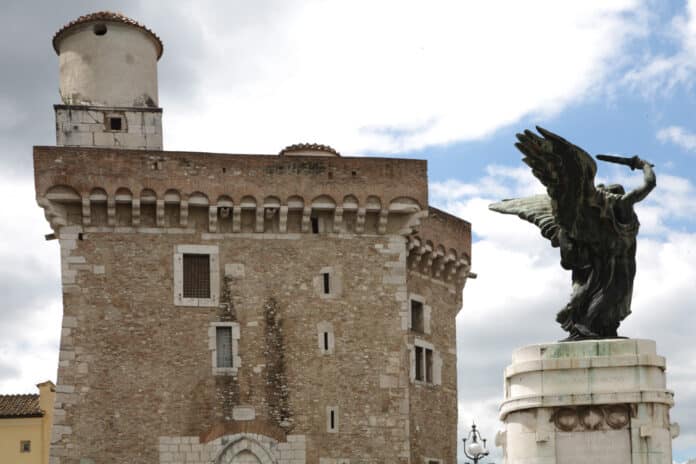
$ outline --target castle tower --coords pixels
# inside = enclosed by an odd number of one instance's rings
[[[470,271],[471,224],[428,205],[427,164],[423,160],[342,156],[328,145],[293,144],[276,155],[229,155],[155,150],[128,150],[111,145],[103,148],[61,145],[34,147],[36,197],[60,243],[64,305],[51,464],[118,462],[176,464],[216,463],[333,464],[382,463],[455,464],[457,425],[455,316],[461,308],[463,288]],[[112,20],[107,28],[124,27],[124,33],[151,37],[134,25]],[[83,33],[92,35],[95,21],[87,21]],[[97,107],[90,89],[88,113]]]
[[[60,59],[60,88],[61,104],[54,105],[56,120],[56,143],[60,146],[73,146],[116,147],[138,149],[162,149],[162,130],[161,123],[162,109],[158,107],[157,63],[162,54],[163,46],[159,38],[151,31],[133,20],[119,14],[108,12],[99,12],[80,17],[61,28],[53,37],[53,46]]]

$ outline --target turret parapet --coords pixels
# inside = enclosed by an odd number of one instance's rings
[[[120,13],[107,11],[100,11],[81,16],[65,25],[58,31],[54,35],[52,42],[54,50],[60,55],[60,41],[78,27],[84,24],[94,24],[94,31],[96,35],[104,35],[107,31],[105,23],[114,22],[130,25],[140,29],[151,37],[157,49],[157,59],[161,58],[163,51],[163,44],[161,40],[153,31],[136,21]]]
[[[414,272],[429,278],[439,279],[448,283],[455,282],[463,284],[469,276],[471,265],[471,227],[470,223],[431,206],[428,210],[428,216],[422,219],[416,231],[408,239],[408,267],[410,272]]]
[[[263,155],[226,155],[179,152],[157,152],[88,148],[35,147],[36,186],[39,202],[55,232],[65,225],[81,226],[85,232],[153,233],[158,228],[167,228],[169,233],[203,233],[206,237],[242,234],[331,234],[343,236],[396,234],[409,238],[409,269],[446,282],[459,282],[467,277],[470,263],[470,224],[427,205],[426,162],[419,160],[334,157],[329,158],[297,157],[288,158]]]

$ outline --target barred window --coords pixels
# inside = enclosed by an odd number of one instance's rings
[[[232,332],[232,327],[228,326],[218,326],[216,329],[216,334],[217,368],[233,368],[233,363]]]
[[[183,294],[184,298],[210,298],[210,255],[206,254],[183,254]]]

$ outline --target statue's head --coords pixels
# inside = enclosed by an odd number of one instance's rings
[[[602,190],[610,193],[620,195],[624,195],[625,191],[624,187],[620,184],[612,184],[608,185],[600,184],[596,186],[598,190]]]

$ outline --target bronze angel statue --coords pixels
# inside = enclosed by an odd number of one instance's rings
[[[489,206],[491,210],[506,214],[514,214],[540,228],[542,235],[551,241],[552,247],[560,247],[561,267],[572,271],[572,292],[570,300],[557,314],[557,320],[569,335],[565,340],[616,337],[620,322],[630,314],[633,285],[636,270],[635,257],[639,222],[634,210],[634,204],[644,199],[656,185],[653,165],[635,156],[631,158],[597,155],[598,159],[627,165],[634,169],[643,169],[645,183],[640,187],[627,193],[621,185],[595,185],[596,163],[588,153],[559,136],[537,126],[541,137],[529,130],[517,135],[519,141],[515,145],[524,155],[523,160],[546,188],[547,193],[526,198],[504,200]]]

